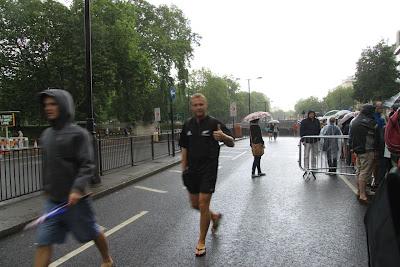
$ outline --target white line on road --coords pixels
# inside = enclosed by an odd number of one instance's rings
[[[180,170],[169,170],[169,172],[178,173],[182,173],[182,171]]]
[[[227,156],[221,155],[218,157],[223,158],[232,158],[232,156]]]
[[[167,193],[167,191],[160,190],[147,187],[141,186],[134,186],[135,188],[149,191],[159,193]]]
[[[221,153],[234,154],[239,154],[243,152],[239,151],[235,151],[221,150]]]
[[[90,241],[82,246],[60,258],[49,265],[49,267],[55,267],[60,265],[67,261],[73,257],[81,253],[89,248],[94,245],[94,241]],[[132,223],[141,217],[148,213],[148,211],[143,211],[138,214],[130,218],[118,225],[106,232],[105,235],[107,237],[121,229],[126,226]]]
[[[356,194],[357,194],[357,189],[347,178],[342,175],[338,175],[339,178],[344,181],[345,184]]]
[[[247,153],[247,151],[243,152],[240,154],[232,158],[232,160],[235,160]]]

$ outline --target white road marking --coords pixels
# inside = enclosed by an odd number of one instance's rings
[[[182,171],[180,170],[169,170],[169,172],[176,173],[182,173]]]
[[[243,152],[240,154],[232,158],[232,160],[235,160],[247,153],[247,151]]]
[[[218,157],[223,158],[232,158],[232,156],[219,155],[221,156]]]
[[[342,175],[338,175],[338,176],[352,191],[356,194],[357,194],[357,190],[358,191],[356,187],[345,177]]]
[[[77,255],[81,253],[89,248],[94,245],[94,241],[91,241],[74,250],[50,264],[49,267],[55,267],[60,265]],[[148,211],[143,211],[138,214],[130,218],[111,229],[105,233],[106,238],[107,237],[121,229],[126,226],[132,223],[141,217],[148,213]]]
[[[243,152],[239,151],[232,151],[224,150],[226,151],[221,151],[221,153],[234,154],[239,154]]]
[[[147,187],[141,186],[134,186],[135,188],[149,191],[159,193],[167,193],[167,191],[160,190]]]

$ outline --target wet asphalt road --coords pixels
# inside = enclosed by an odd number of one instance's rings
[[[95,201],[94,206],[97,213],[98,223],[107,231],[138,214],[142,216],[113,233],[108,238],[112,254],[118,266],[367,266],[366,238],[363,223],[365,208],[359,205],[353,192],[341,179],[326,176],[322,174],[317,176],[317,180],[304,181],[297,164],[297,138],[279,138],[277,142],[266,142],[266,153],[262,158],[262,169],[268,176],[254,179],[250,178],[252,158],[247,139],[239,142],[234,149],[223,147],[221,152],[219,176],[215,194],[212,203],[212,209],[224,213],[224,218],[217,236],[209,235],[207,239],[207,255],[202,258],[194,258],[194,250],[198,235],[198,226],[199,214],[189,208],[187,194],[182,185],[178,166],[144,180],[122,190]],[[34,231],[28,231],[0,240],[0,266],[31,266],[34,249]],[[59,266],[100,266],[100,257],[93,246],[71,258]],[[69,237],[67,244],[56,247],[53,259],[58,259],[81,246]],[[149,191],[134,186],[140,186],[161,191]]]

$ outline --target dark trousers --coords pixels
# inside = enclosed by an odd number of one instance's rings
[[[327,155],[328,164],[329,168],[329,172],[336,172],[337,166],[337,155],[331,155],[333,154],[328,152]]]
[[[256,167],[257,169],[259,174],[260,172],[261,174],[260,160],[261,162],[261,156],[254,156],[254,159],[252,169],[252,174],[255,174]]]

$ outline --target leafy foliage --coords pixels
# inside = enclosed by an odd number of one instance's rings
[[[174,82],[181,84],[184,90],[187,79],[189,64],[193,51],[193,47],[199,44],[200,37],[191,30],[189,22],[181,11],[175,7],[162,6],[156,7],[142,0],[132,1],[94,0],[91,7],[92,38],[93,84],[96,118],[99,122],[113,119],[133,123],[140,120],[148,121],[152,120],[153,108],[157,106],[166,107],[168,102],[167,91]],[[53,0],[0,0],[0,105],[2,109],[19,110],[26,121],[32,123],[39,122],[40,110],[36,100],[36,93],[49,87],[66,89],[73,94],[77,108],[77,120],[84,120],[86,116],[88,98],[85,88],[85,60],[83,23],[83,1],[75,0],[69,8]],[[175,81],[170,77],[173,72],[177,73]]]
[[[369,47],[363,51],[360,58],[357,63],[357,70],[355,76],[356,80],[354,83],[354,96],[358,101],[363,102],[374,100],[384,100],[399,92],[399,85],[396,80],[400,78],[400,75],[396,67],[400,64],[396,60],[394,54],[394,46],[389,46],[382,41],[373,47]]]
[[[318,98],[311,96],[311,97],[304,99],[300,99],[295,105],[295,110],[297,114],[302,114],[303,112],[307,113],[310,110],[312,110],[316,112],[323,112],[325,111],[323,102],[318,99]]]
[[[354,91],[352,87],[344,87],[340,86],[335,89],[328,92],[327,96],[324,99],[324,104],[326,108],[326,110],[332,110],[336,109],[337,110],[349,109],[354,106],[354,101],[353,97]]]

